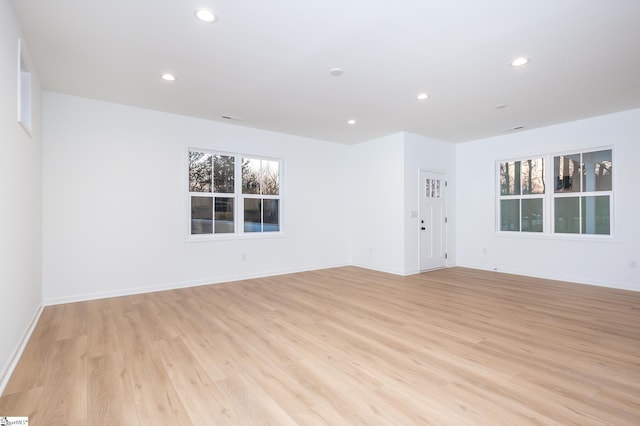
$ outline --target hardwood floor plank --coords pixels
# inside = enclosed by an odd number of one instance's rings
[[[195,337],[194,335],[184,341],[185,345],[202,366],[206,366],[207,375],[214,381],[219,381],[243,372],[242,364],[248,357],[245,350],[238,344],[233,335],[220,332],[216,332]]]
[[[128,370],[131,381],[132,395],[136,408],[137,417],[140,425],[174,424],[179,425],[186,425],[190,424],[188,415],[175,389],[172,384],[166,371],[159,359],[151,355],[142,355],[127,361]]]
[[[89,309],[88,316],[87,332],[88,342],[88,355],[90,358],[109,354],[118,353],[120,350],[120,344],[113,312],[108,308],[103,308]]]
[[[60,370],[62,377],[56,377],[56,381],[52,382],[50,381],[47,385],[59,383],[56,387],[56,392],[61,396],[65,419],[70,423],[87,423],[87,417],[88,374],[87,369],[87,339],[85,334],[77,337],[60,342],[60,349],[54,363],[63,366]]]
[[[136,407],[132,398],[133,392],[127,367],[122,354],[115,352],[108,352],[103,355],[88,359],[88,410],[87,417],[92,425],[129,425],[134,426],[139,424],[137,418]]]
[[[313,406],[303,411],[294,413],[293,420],[300,425],[344,425],[348,424],[347,420],[330,408],[321,405],[319,406]]]
[[[5,414],[10,416],[35,418],[38,411],[41,409],[43,397],[43,387],[34,387],[22,392],[10,393],[5,393],[0,399],[0,412],[4,416]]]
[[[68,339],[80,336],[86,336],[87,332],[88,304],[84,303],[71,303],[63,305],[56,339],[61,340]]]
[[[239,424],[264,425],[296,425],[295,421],[285,412],[283,408],[272,399],[267,391],[262,388],[248,376],[244,374],[240,374],[217,382],[216,384],[229,400],[233,404],[235,416]]]
[[[170,341],[164,340],[157,341],[154,345],[172,384],[192,424],[233,424],[237,422],[231,405],[216,386],[214,382],[207,373],[207,366],[199,363],[198,361],[183,343],[181,339],[176,338]]]

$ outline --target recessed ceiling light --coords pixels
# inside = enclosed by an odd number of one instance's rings
[[[503,104],[499,104],[495,105],[495,108],[498,109],[504,109],[508,106],[507,105],[502,103]]]
[[[215,21],[216,19],[216,15],[210,9],[202,8],[201,9],[197,9],[194,13],[195,17],[199,20],[206,23],[211,23]]]
[[[175,81],[176,79],[175,75],[174,75],[170,73],[165,73],[161,76],[163,80],[170,81]]]
[[[516,67],[520,67],[526,65],[529,61],[529,59],[525,57],[518,57],[514,59],[513,59],[511,63],[511,66]]]
[[[427,93],[420,93],[416,96],[417,100],[422,101],[427,100],[429,96]]]
[[[355,125],[356,124],[356,120],[355,119],[351,119],[347,121],[347,124],[351,125]]]
[[[339,68],[333,68],[328,72],[334,76],[339,76],[343,74],[343,69]]]

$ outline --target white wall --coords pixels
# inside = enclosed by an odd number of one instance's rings
[[[41,250],[42,208],[41,203],[42,189],[41,158],[41,93],[35,70],[31,66],[33,96],[32,137],[28,136],[17,121],[17,85],[18,41],[20,30],[9,2],[0,0],[0,95],[0,172],[0,300],[2,305],[0,323],[0,394],[6,382],[15,356],[18,352],[22,341],[38,313],[41,302]]]
[[[410,133],[405,133],[405,141],[404,160],[405,168],[404,191],[405,204],[404,219],[405,226],[404,231],[405,239],[404,274],[418,273],[420,269],[420,229],[419,218],[411,218],[412,212],[420,212],[420,194],[419,175],[421,170],[447,173],[447,212],[448,222],[446,226],[447,237],[445,242],[448,255],[447,266],[453,266],[456,262],[455,230],[456,224],[456,200],[455,145],[445,142]]]
[[[630,111],[457,145],[457,263],[461,266],[501,271],[627,289],[640,290],[640,266],[631,268],[632,261],[640,265],[640,223],[638,219],[640,208],[640,168],[637,163],[640,158],[640,109]],[[503,236],[495,233],[496,185],[495,161],[533,155],[575,150],[606,145],[614,145],[615,225],[615,239],[609,242],[536,236]]]
[[[351,170],[349,179],[352,208],[351,231],[351,261],[354,265],[377,270],[399,274],[404,274],[404,133],[398,133],[392,135],[351,146],[350,156]]]
[[[348,264],[348,194],[344,179],[347,172],[348,146],[85,99],[45,91],[44,184],[44,241],[43,245],[44,295],[46,303],[53,303],[140,291],[216,282]],[[188,146],[284,158],[284,223],[286,236],[278,238],[257,238],[208,242],[186,242],[186,154]]]

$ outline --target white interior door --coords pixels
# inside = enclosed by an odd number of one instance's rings
[[[420,270],[427,270],[445,267],[447,258],[446,249],[446,175],[443,173],[421,171],[420,176],[421,183],[420,210]]]

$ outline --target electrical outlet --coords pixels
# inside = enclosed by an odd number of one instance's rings
[[[633,259],[629,261],[629,267],[633,269],[637,269],[638,265],[637,260],[635,259]]]

